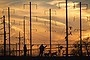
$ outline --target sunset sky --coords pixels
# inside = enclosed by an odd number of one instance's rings
[[[23,35],[23,24],[24,16],[26,16],[26,39],[28,44],[29,38],[29,6],[25,6],[25,10],[23,7],[24,4],[29,4],[30,1],[33,3],[31,4],[37,4],[37,10],[35,5],[32,5],[32,29],[33,33],[32,31],[33,37],[33,43],[49,43],[49,20],[50,22],[49,17],[49,9],[52,9],[52,43],[65,43],[65,22],[66,16],[65,3],[57,4],[60,2],[65,2],[65,0],[5,0],[0,0],[0,16],[6,15],[6,23],[7,21],[7,10],[2,13],[3,9],[7,9],[9,6],[11,10],[11,40],[13,41],[10,42],[15,43],[17,40],[18,39],[14,37],[18,37],[18,32],[20,31],[22,37]],[[69,33],[71,30],[72,34],[73,35],[69,35],[69,43],[71,43],[75,41],[79,40],[79,24],[80,18],[79,20],[80,15],[79,2],[82,2],[82,4],[88,4],[88,8],[87,10],[83,10],[84,9],[86,9],[86,6],[84,5],[82,5],[82,21],[83,38],[90,37],[90,20],[89,22],[90,18],[90,0],[68,0],[68,13],[69,27],[72,27],[72,30],[69,29]],[[77,6],[75,9],[73,8],[74,4]],[[14,13],[12,9],[16,10],[15,11],[15,13]],[[0,38],[3,39],[1,36]],[[15,42],[13,42],[14,39]],[[87,19],[88,16],[88,21]],[[15,24],[14,22],[15,20]],[[20,26],[19,24],[20,22]],[[7,31],[8,33],[8,30]],[[8,40],[8,37],[7,38]]]

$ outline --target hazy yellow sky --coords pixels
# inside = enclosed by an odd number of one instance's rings
[[[65,8],[65,3],[57,4],[60,2],[65,2],[65,0],[5,0],[0,0],[0,16],[3,16],[5,14],[6,16],[7,17],[7,11],[4,11],[4,13],[2,13],[3,9],[7,9],[7,7],[10,7],[10,9],[15,9],[15,13],[14,14],[12,10],[11,13],[11,29],[12,27],[11,35],[11,39],[13,39],[15,41],[18,39],[14,38],[18,36],[18,32],[20,31],[22,36],[23,36],[23,21],[24,16],[28,16],[26,18],[26,38],[28,43],[29,39],[28,41],[29,37],[29,6],[26,6],[25,10],[23,7],[24,4],[29,4],[30,1],[33,3],[31,4],[37,4],[37,10],[35,5],[32,5],[32,24],[33,34],[32,32],[33,36],[33,43],[49,43],[49,9],[52,9],[52,43],[56,42],[54,41],[58,42],[63,43],[61,42],[65,43],[65,18],[66,20],[65,16],[66,17],[65,13],[66,15],[65,11],[66,13]],[[87,21],[87,19],[86,15],[87,16],[89,17],[88,20],[90,20],[90,9],[89,8],[90,0],[68,0],[68,14],[69,24],[69,28],[71,25],[72,29],[72,35],[69,35],[69,40],[70,42],[68,43],[71,43],[76,40],[79,40],[79,19],[80,21],[79,16],[79,8],[78,6],[79,2],[82,2],[82,4],[88,4],[88,10],[82,10],[82,22],[83,28],[82,26],[83,33],[83,37],[88,37],[90,32],[90,21]],[[77,7],[77,8],[74,9],[73,6],[74,6],[73,1]],[[82,9],[85,9],[85,6],[82,6]],[[8,19],[6,17],[6,20]],[[70,33],[70,28],[69,31]],[[12,32],[14,31],[15,33]],[[60,5],[60,9],[59,7]],[[37,15],[37,19],[36,17]],[[14,22],[15,20],[15,24]],[[8,30],[7,31],[8,33]]]

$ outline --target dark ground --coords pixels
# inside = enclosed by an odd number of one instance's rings
[[[0,60],[90,60],[90,57],[73,57],[75,56],[71,57],[68,57],[68,59],[65,57],[40,57],[36,56],[38,57],[34,57],[26,56],[27,57],[23,56],[18,57],[14,56],[0,56]]]

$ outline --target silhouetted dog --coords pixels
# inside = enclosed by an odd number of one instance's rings
[[[51,52],[51,56],[57,56],[57,52],[53,52],[52,54]]]
[[[45,56],[49,56],[50,53],[44,53]]]
[[[57,56],[57,52],[52,52],[54,53],[51,53],[51,56]],[[45,56],[49,56],[50,54],[50,53],[44,53]]]

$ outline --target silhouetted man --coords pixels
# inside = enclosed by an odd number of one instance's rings
[[[39,46],[40,51],[39,56],[43,56],[43,52],[46,46],[44,47],[42,43],[40,47]]]
[[[26,56],[27,48],[25,43],[24,46],[24,56]]]

